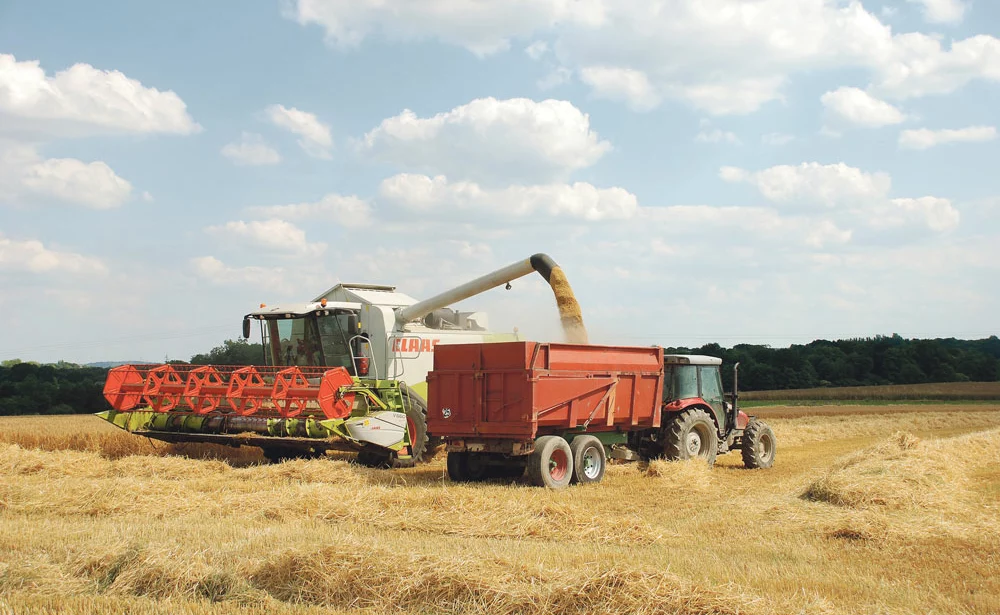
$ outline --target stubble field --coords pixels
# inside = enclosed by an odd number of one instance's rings
[[[767,472],[742,470],[738,454],[722,455],[714,469],[695,463],[612,466],[602,484],[551,492],[519,483],[453,484],[446,479],[443,454],[421,468],[394,471],[357,468],[337,458],[264,465],[255,449],[167,446],[125,434],[90,416],[0,418],[0,613],[447,613],[676,613],[680,614],[909,613],[987,614],[1000,612],[1000,412],[1000,404],[754,408],[774,427],[778,441],[777,465]]]

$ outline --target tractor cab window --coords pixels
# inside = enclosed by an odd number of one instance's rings
[[[691,398],[699,396],[698,375],[697,366],[689,365],[669,365],[665,367],[664,390],[664,401],[670,402],[674,400]]]
[[[723,408],[723,395],[720,370],[715,366],[700,366],[699,369],[701,373],[701,396],[713,409],[716,413],[721,415]]]
[[[354,370],[349,344],[350,324],[354,319],[354,313],[346,311],[341,312],[335,311],[325,315],[310,314],[293,318],[268,320],[265,335],[265,344],[270,350],[271,364],[281,366],[313,366],[346,367],[352,374]]]

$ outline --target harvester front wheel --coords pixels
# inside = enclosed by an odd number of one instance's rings
[[[606,467],[606,452],[602,443],[597,437],[586,435],[588,436],[579,436],[573,439],[570,446],[573,453],[573,475],[572,482],[585,484],[598,482],[603,478]]]
[[[667,426],[665,431],[664,454],[668,460],[684,460],[696,458],[704,459],[710,466],[714,464],[718,451],[718,437],[715,423],[706,411],[701,408],[692,408],[679,414]]]
[[[400,389],[403,399],[407,423],[407,430],[410,443],[410,456],[409,460],[395,459],[393,463],[393,467],[411,467],[426,460],[428,442],[427,429],[427,409],[426,402],[415,392],[401,382]]]
[[[772,430],[765,422],[752,419],[743,432],[741,450],[744,466],[748,469],[765,469],[773,466],[776,450],[776,440]]]
[[[535,440],[535,450],[529,457],[527,469],[530,480],[534,485],[555,489],[562,489],[569,485],[573,475],[573,452],[566,440],[558,436],[542,436]]]

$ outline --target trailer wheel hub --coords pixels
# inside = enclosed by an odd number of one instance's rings
[[[552,479],[556,481],[560,481],[564,479],[568,470],[568,457],[564,451],[558,449],[553,452],[550,458],[549,465],[549,473]]]

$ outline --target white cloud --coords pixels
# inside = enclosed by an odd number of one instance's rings
[[[873,225],[877,227],[898,227],[913,221],[924,224],[933,231],[951,231],[959,225],[960,215],[948,199],[929,197],[892,199],[889,203],[889,207],[882,208],[872,220]]]
[[[942,23],[955,24],[962,21],[966,7],[963,0],[907,0],[912,4],[921,4],[925,20],[931,23]]]
[[[899,146],[906,149],[924,150],[942,144],[960,142],[982,142],[995,140],[997,133],[996,128],[992,126],[972,126],[961,129],[944,129],[940,130],[920,129],[906,130],[902,131],[899,137]]]
[[[537,215],[593,221],[633,218],[639,210],[636,197],[622,188],[599,189],[588,183],[537,185],[514,185],[500,189],[492,190],[468,181],[449,182],[444,176],[429,177],[424,175],[402,174],[385,179],[379,189],[380,202],[384,201],[412,211],[424,213],[465,211],[509,218],[521,218]]]
[[[755,172],[733,167],[722,167],[720,177],[727,182],[744,182],[752,184],[768,199],[776,203],[798,205],[807,207],[818,204],[841,211],[875,229],[892,228],[916,224],[938,232],[952,230],[959,225],[960,215],[948,199],[930,197],[890,199],[891,178],[883,172],[869,173],[842,163],[827,165],[804,163],[797,166],[782,165]]]
[[[185,103],[173,92],[147,87],[117,71],[99,70],[88,64],[79,63],[50,77],[45,74],[38,61],[17,61],[13,55],[0,54],[0,117],[8,115],[18,119],[17,125],[0,120],[0,126],[31,128],[51,132],[72,134],[83,128],[146,133],[166,133],[189,134],[201,130],[187,112]]]
[[[782,146],[795,141],[796,137],[793,135],[774,132],[776,133],[768,133],[761,136],[761,142],[766,145],[773,146]]]
[[[328,194],[318,201],[282,205],[253,207],[248,210],[255,215],[277,218],[312,221],[327,220],[334,221],[340,226],[355,228],[366,226],[371,223],[371,207],[368,202],[355,196],[344,196],[336,194]]]
[[[572,71],[564,67],[557,67],[536,82],[537,87],[542,90],[549,90],[569,82],[572,78]]]
[[[434,38],[463,47],[480,57],[508,49],[512,38],[529,36],[538,29],[569,22],[597,23],[603,13],[602,0],[510,0],[502,2],[483,2],[479,0],[432,0],[421,2],[409,0],[360,0],[349,2],[337,0],[298,0],[285,15],[304,25],[314,23],[324,27],[328,41],[342,47],[354,47],[375,30],[391,40],[407,41]]]
[[[747,182],[757,187],[763,196],[776,203],[820,204],[829,207],[885,199],[891,186],[891,179],[887,173],[868,173],[842,163],[825,165],[813,162],[796,165],[778,165],[756,173],[732,167],[723,167],[720,171],[720,177],[727,182]]]
[[[549,51],[549,47],[547,41],[539,40],[533,42],[524,49],[525,53],[533,60],[539,60]]]
[[[901,123],[906,120],[906,116],[899,109],[884,101],[877,99],[861,89],[853,87],[842,87],[834,91],[829,91],[822,95],[821,102],[827,110],[836,116],[851,123],[867,127],[879,127]]]
[[[230,221],[224,225],[207,227],[206,232],[217,236],[244,242],[252,246],[266,249],[271,251],[301,256],[318,256],[326,250],[326,243],[309,243],[303,230],[291,223],[280,219],[269,219],[262,221]]]
[[[236,164],[246,166],[274,165],[282,161],[279,153],[265,143],[261,135],[247,132],[243,132],[240,141],[227,144],[221,149],[221,153]]]
[[[719,143],[740,144],[741,140],[732,132],[726,131],[716,128],[710,130],[706,128],[700,131],[695,137],[695,141],[701,143]]]
[[[378,127],[367,133],[359,144],[360,149],[378,159],[404,167],[481,181],[512,180],[535,182],[564,178],[574,171],[593,165],[612,146],[606,141],[601,141],[590,125],[589,117],[567,101],[547,100],[539,102],[523,98],[503,100],[485,97],[428,118],[420,118],[409,110],[383,121]]]
[[[607,99],[626,102],[634,111],[647,111],[658,106],[661,100],[645,73],[639,70],[628,68],[605,66],[590,66],[580,69],[580,77],[583,82],[590,86],[596,96]]]
[[[314,157],[325,159],[331,158],[332,137],[329,125],[320,122],[315,114],[303,111],[296,108],[287,108],[279,103],[268,107],[266,111],[271,122],[300,136],[298,143],[307,154]]]
[[[485,54],[508,48],[510,39],[555,35],[550,45],[560,63],[591,83],[596,94],[622,100],[642,111],[666,97],[679,98],[713,114],[751,113],[767,102],[782,99],[782,90],[792,73],[839,69],[859,69],[870,73],[872,94],[903,98],[950,92],[975,79],[1000,80],[1000,40],[987,34],[956,41],[946,50],[935,36],[919,33],[897,34],[859,1],[811,0],[756,0],[751,2],[688,0],[672,0],[668,3],[547,0],[517,0],[512,2],[369,0],[348,3],[335,0],[300,0],[290,15],[301,23],[321,23],[332,42],[353,46],[374,32],[393,40],[437,39]],[[922,0],[935,18],[952,18],[956,13],[954,0]]]
[[[273,293],[276,289],[285,290],[291,286],[286,270],[282,267],[265,267],[255,266],[231,267],[215,257],[211,256],[194,257],[189,261],[196,275],[220,286],[248,286],[254,288],[264,288]]]
[[[99,259],[75,253],[53,250],[45,247],[42,242],[35,240],[18,241],[7,238],[0,234],[0,270],[15,271],[27,271],[33,273],[71,273],[75,274],[100,275],[107,273],[107,268]]]
[[[45,159],[40,156],[34,146],[0,141],[0,199],[13,203],[41,203],[57,201],[81,205],[96,209],[108,209],[121,206],[132,194],[132,186],[128,181],[120,177],[104,162],[85,162],[72,158]]]

